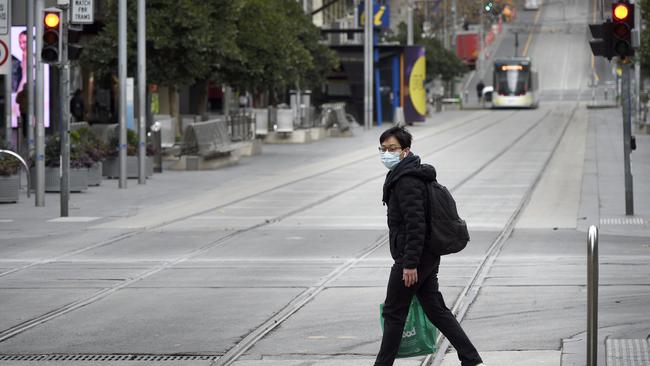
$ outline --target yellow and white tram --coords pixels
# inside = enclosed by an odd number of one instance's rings
[[[513,58],[496,60],[494,64],[493,84],[494,90],[492,94],[492,108],[536,108],[538,105],[538,79],[537,74],[532,68],[531,59],[527,57],[517,57]]]

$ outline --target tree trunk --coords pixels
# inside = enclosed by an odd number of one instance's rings
[[[197,115],[203,116],[207,114],[208,98],[208,89],[209,83],[207,79],[197,81],[196,85],[197,91]]]
[[[180,126],[180,122],[179,103],[178,90],[176,86],[172,85],[173,86],[169,86],[169,95],[170,113],[172,120],[173,125],[176,136],[181,136]]]

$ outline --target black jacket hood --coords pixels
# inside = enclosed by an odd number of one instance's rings
[[[431,182],[436,181],[436,170],[432,165],[426,164],[421,164],[421,160],[419,156],[410,153],[391,170],[387,173],[383,189],[383,196],[382,200],[386,205],[390,197],[390,191],[397,181],[402,177],[408,175],[417,177],[427,182]]]

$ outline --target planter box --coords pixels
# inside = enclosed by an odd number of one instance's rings
[[[83,192],[87,190],[88,186],[88,169],[86,168],[79,169],[75,168],[70,168],[69,184],[70,192]],[[60,167],[45,167],[45,192],[60,192]],[[35,189],[34,185],[36,184],[36,170],[32,168],[30,172],[31,176],[32,189]]]
[[[17,173],[16,175],[6,176],[0,176],[0,202],[6,203],[9,202],[18,202],[19,197],[20,185],[20,177]]]
[[[104,161],[102,165],[103,176],[110,178],[119,178],[119,158],[109,158]],[[127,178],[138,178],[138,156],[127,156]],[[145,162],[145,176],[148,178],[153,175],[153,157],[147,155]]]
[[[102,162],[95,162],[91,168],[88,168],[88,185],[91,186],[98,186],[101,184],[102,178]]]

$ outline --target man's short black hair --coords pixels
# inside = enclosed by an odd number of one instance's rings
[[[384,142],[387,139],[391,137],[395,137],[398,141],[403,149],[411,147],[412,135],[403,127],[395,126],[383,132],[379,138],[380,144]]]

